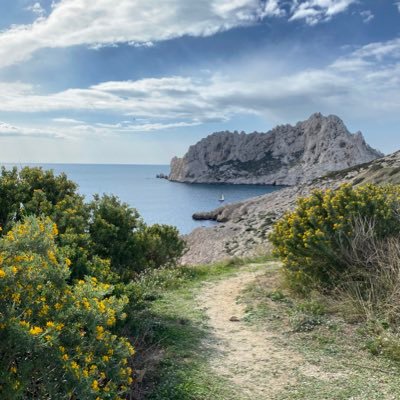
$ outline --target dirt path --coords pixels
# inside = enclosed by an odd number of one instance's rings
[[[237,302],[237,298],[246,286],[257,279],[261,272],[243,272],[237,276],[206,286],[199,297],[199,302],[208,315],[213,334],[207,345],[213,349],[214,355],[210,362],[216,374],[229,380],[238,388],[238,398],[265,399],[274,399],[279,392],[286,386],[296,382],[297,373],[300,367],[302,374],[313,375],[320,375],[315,366],[305,365],[302,356],[283,346],[277,346],[278,333],[274,333],[267,330],[260,331],[242,321],[245,311],[244,305]],[[230,321],[237,318],[239,321]]]

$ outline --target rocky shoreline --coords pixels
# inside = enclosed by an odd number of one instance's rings
[[[326,175],[311,182],[282,189],[278,191],[237,203],[225,205],[209,212],[199,212],[193,216],[198,219],[219,221],[216,226],[208,228],[198,228],[184,237],[188,245],[188,250],[181,260],[181,264],[204,264],[234,257],[240,257],[260,255],[270,251],[270,245],[267,237],[272,227],[273,223],[287,211],[294,208],[299,197],[307,196],[312,191],[316,189],[336,188],[345,183],[356,185],[367,183],[375,183],[379,184],[390,183],[400,184],[400,151],[390,155],[371,162]]]

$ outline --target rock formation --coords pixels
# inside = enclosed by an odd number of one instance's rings
[[[171,171],[168,179],[173,181],[193,183],[271,184],[288,185],[293,185],[309,181],[330,172],[339,170],[370,161],[383,155],[367,145],[361,133],[350,134],[342,120],[336,116],[332,115],[326,117],[317,112],[304,122],[299,122],[295,126],[287,125],[278,126],[267,133],[260,133],[256,132],[249,134],[234,132],[220,132],[212,134],[190,147],[186,155],[182,158],[175,157],[171,162]]]

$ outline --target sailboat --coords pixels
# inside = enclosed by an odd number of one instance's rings
[[[221,197],[219,198],[219,202],[224,202],[225,201],[224,194],[221,194]]]

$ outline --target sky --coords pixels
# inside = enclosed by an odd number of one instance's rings
[[[316,112],[339,115],[351,132],[361,131],[370,145],[386,153],[400,150],[400,0],[113,0],[0,0],[0,161],[4,163],[94,163],[167,164],[174,155],[182,156],[188,147],[212,132],[226,130],[266,132],[278,124],[295,123]]]

